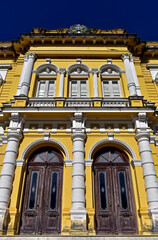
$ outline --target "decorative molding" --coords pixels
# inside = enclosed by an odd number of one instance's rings
[[[134,167],[141,166],[141,159],[133,159],[131,162],[132,166]]]
[[[71,74],[75,75],[79,75],[79,74],[84,76],[89,74],[91,72],[89,67],[87,65],[80,63],[81,64],[75,63],[77,64],[73,64],[68,67],[67,72],[70,76]]]
[[[72,160],[68,159],[70,160],[64,160],[65,166],[68,167],[72,167]]]
[[[55,145],[58,147],[58,146],[62,149],[66,156],[66,160],[69,159],[69,155],[67,150],[65,146],[60,142],[58,140],[49,138],[49,140],[39,139],[32,142],[25,148],[21,155],[21,159],[25,161],[26,158],[28,153],[29,153],[31,149],[38,146],[39,144],[39,148],[40,147],[42,143],[54,144]]]
[[[108,144],[114,144],[117,148],[117,146],[121,147],[122,151],[123,149],[125,150],[129,153],[133,160],[137,159],[136,158],[136,156],[132,148],[125,142],[119,139],[116,139],[116,138],[112,140],[110,140],[106,138],[104,139],[103,139],[95,143],[91,148],[89,152],[88,157],[90,159],[92,159],[92,157],[94,150],[100,146],[106,146],[104,145],[108,146]]]

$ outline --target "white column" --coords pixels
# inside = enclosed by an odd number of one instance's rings
[[[65,68],[61,68],[59,69],[60,75],[60,80],[59,93],[59,97],[63,97],[64,95],[64,82],[65,72],[66,72]]]
[[[29,89],[30,83],[32,72],[33,66],[35,59],[35,53],[29,53],[27,57],[28,59],[26,68],[25,75],[24,79],[21,85],[20,97],[21,96],[26,96],[28,95],[28,91]]]
[[[93,77],[93,81],[94,93],[94,97],[99,97],[98,86],[98,77],[97,79],[98,75],[98,69],[94,68],[92,69]]]
[[[145,182],[145,186],[147,194],[147,199],[149,206],[149,212],[151,216],[152,222],[152,227],[153,231],[158,231],[158,186],[155,168],[154,165],[154,161],[152,157],[152,153],[150,145],[150,137],[146,115],[145,113],[139,113],[137,118],[135,119],[136,137],[139,146],[139,150],[141,158],[141,163],[143,170],[143,174]]]
[[[24,81],[26,69],[28,60],[28,57],[26,56],[24,56],[24,62],[22,70],[19,81],[19,84],[18,84],[16,96],[19,96],[20,94],[22,82]]]
[[[15,167],[17,154],[18,152],[19,142],[22,136],[21,134],[21,130],[23,122],[23,118],[17,113],[12,113],[10,119],[10,124],[8,129],[8,133],[7,137],[8,141],[5,153],[5,157],[3,161],[3,165],[0,177],[0,232],[1,232],[5,231],[7,215],[8,211],[8,206],[10,199],[10,195],[12,187],[12,180],[14,175],[14,171]]]
[[[132,73],[130,63],[129,59],[130,61],[130,55],[128,54],[123,54],[122,56],[122,60],[123,58],[125,68],[126,74],[128,85],[129,92],[130,96],[135,96],[137,95],[136,91],[136,87],[134,82]]]
[[[136,92],[138,96],[141,96],[140,86],[139,83],[136,72],[134,64],[133,57],[131,57],[130,60],[130,64],[132,73],[136,88]]]
[[[72,185],[72,207],[70,211],[71,217],[71,230],[74,231],[86,231],[86,227],[87,225],[86,221],[87,215],[87,211],[85,207],[85,169],[84,171],[85,166],[84,153],[85,153],[84,148],[84,143],[86,136],[84,132],[84,127],[85,115],[84,117],[82,113],[75,113],[73,117],[72,118],[73,127],[72,128],[73,154],[73,158]]]

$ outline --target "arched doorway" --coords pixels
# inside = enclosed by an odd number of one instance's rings
[[[128,158],[125,153],[116,148],[110,147],[108,148],[102,148],[95,154],[93,168],[94,172],[95,194],[95,206],[96,226],[96,230],[97,234],[137,234],[137,226],[136,221],[134,201],[130,169]]]
[[[61,230],[61,211],[62,189],[63,163],[63,157],[61,153],[57,149],[50,147],[43,147],[37,150],[29,157],[26,179],[26,183],[24,193],[23,206],[22,211],[20,231],[20,234],[59,234]]]

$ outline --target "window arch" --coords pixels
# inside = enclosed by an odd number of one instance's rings
[[[123,72],[121,68],[118,66],[114,64],[105,64],[100,67],[99,72],[101,73],[102,89],[102,93],[103,97],[122,97],[121,87],[120,85],[120,81],[121,73]]]
[[[37,73],[37,80],[36,97],[42,98],[53,97],[55,96],[56,82],[56,78],[58,69],[57,66],[56,66],[52,64],[47,64],[49,63],[41,65],[36,69]]]
[[[69,97],[76,98],[84,98],[89,96],[88,85],[88,80],[90,69],[89,67],[83,64],[73,64],[68,68],[69,80]]]

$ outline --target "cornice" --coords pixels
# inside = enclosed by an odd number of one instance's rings
[[[33,30],[27,33],[22,33],[20,37],[16,40],[12,41],[0,42],[0,56],[5,57],[17,58],[20,54],[25,54],[29,49],[31,45],[37,44],[41,45],[45,44],[58,46],[59,45],[69,45],[79,44],[97,46],[114,46],[116,47],[121,45],[127,47],[131,53],[135,56],[140,56],[142,59],[150,57],[158,56],[158,42],[146,42],[141,40],[136,34],[132,34],[128,33],[123,29],[118,29],[106,30],[90,28],[88,29],[89,31],[85,33],[70,33],[67,28],[62,28],[54,30],[50,30],[39,28],[34,28]]]

